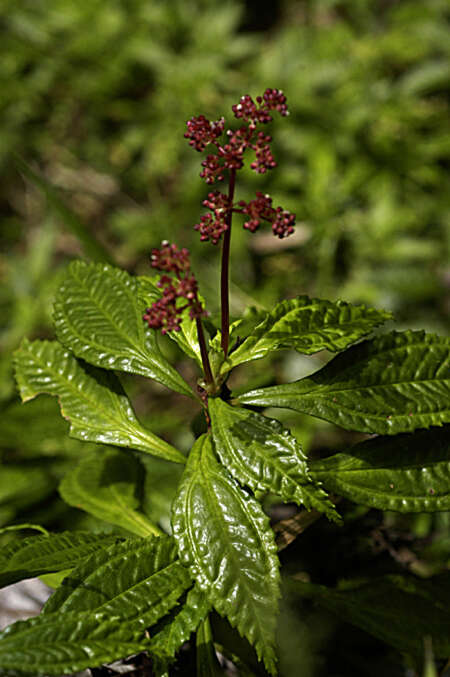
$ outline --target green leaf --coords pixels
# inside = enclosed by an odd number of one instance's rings
[[[191,319],[189,314],[189,310],[187,307],[181,314],[182,320],[180,327],[180,331],[170,331],[166,334],[177,343],[181,350],[191,358],[196,360],[200,367],[202,367],[202,362],[200,348],[198,340],[196,321]],[[152,278],[145,276],[136,277],[138,284],[138,292],[144,309],[162,297],[161,289],[157,286],[159,275]],[[199,297],[202,302],[202,297]]]
[[[187,569],[179,561],[175,542],[171,537],[164,536],[145,539],[130,539],[94,553],[91,557],[71,572],[54,594],[50,597],[42,613],[51,615],[56,611],[62,615],[71,612],[98,612],[122,618],[124,623],[134,622],[143,629],[155,623],[176,604],[178,599],[191,584],[191,577]]]
[[[211,606],[205,593],[199,589],[198,585],[194,585],[188,593],[185,601],[180,610],[175,613],[172,613],[165,623],[163,618],[164,627],[152,637],[148,650],[151,654],[155,654],[169,658],[173,658],[178,650],[184,642],[188,640],[192,632],[196,630],[202,620],[207,616]]]
[[[427,580],[418,579],[411,576],[390,575],[365,581],[346,582],[341,588],[331,589],[324,586],[296,581],[289,584],[288,590],[305,597],[310,597],[343,620],[359,627],[401,651],[422,657],[423,651],[423,641],[426,636],[432,637],[434,654],[439,658],[447,658],[450,654],[450,613],[448,603],[450,596],[450,575],[446,573]]]
[[[450,374],[449,363],[450,339],[419,331],[409,332],[401,333],[395,332],[366,341],[349,349],[329,362],[326,366],[311,376],[292,383],[252,391],[240,396],[238,401],[243,404],[289,408],[324,419],[351,430],[384,434],[393,434],[450,422]]]
[[[70,265],[66,276],[57,293],[54,309],[55,327],[59,340],[77,356],[91,364],[108,369],[128,372],[152,378],[176,391],[192,397],[194,393],[178,373],[162,355],[157,345],[156,332],[146,328],[143,319],[145,308],[141,307],[138,294],[138,280],[122,270],[103,264],[90,264],[83,261],[74,261]]]
[[[50,534],[46,536],[34,536],[9,543],[0,550],[0,587],[6,586],[21,580],[38,576],[45,573],[55,572],[74,567],[94,552],[116,542],[118,537],[103,534],[83,532],[66,532],[58,534]]]
[[[161,531],[139,510],[143,479],[145,472],[143,466],[137,458],[130,454],[113,448],[100,451],[95,451],[82,458],[76,468],[66,474],[60,485],[59,490],[62,497],[69,505],[80,508],[101,519],[121,527],[140,536],[159,535]]]
[[[209,410],[211,418],[214,445],[222,463],[240,484],[249,486],[253,491],[259,490],[266,491],[279,495],[286,502],[292,501],[309,509],[317,509],[336,521],[340,519],[326,494],[314,481],[309,473],[305,455],[296,439],[277,421],[242,408],[232,407],[217,398],[209,398]]]
[[[336,454],[326,459],[312,462],[310,469],[313,477],[321,481],[331,490],[357,503],[384,510],[390,510],[402,512],[429,512],[450,510],[450,425],[440,429],[434,429],[391,437],[379,437],[357,444],[347,452]]]
[[[130,403],[115,374],[79,362],[74,356],[57,342],[41,341],[30,342],[25,339],[15,354],[16,377],[22,401],[26,402],[41,393],[56,395],[59,400],[62,415],[70,421],[70,432],[71,436],[84,441],[98,442],[134,448],[175,462],[184,463],[186,458],[180,452],[139,424]]]
[[[198,586],[206,593],[210,601],[219,613],[227,617],[232,625],[255,646],[259,659],[263,660],[270,673],[275,674],[275,661],[274,639],[279,593],[279,565],[273,533],[259,503],[242,489],[214,457],[210,437],[205,435],[198,439],[192,448],[178,494],[174,500],[172,520],[174,535],[178,543],[180,557],[185,565],[189,566]]]
[[[112,617],[108,614],[84,612],[80,613],[74,612],[62,615],[58,613],[40,616],[24,621],[18,621],[0,633],[0,669],[3,675],[58,676],[79,671],[106,663],[137,653],[146,648],[145,629],[137,622],[127,623],[119,616]]]
[[[0,506],[5,509],[10,513],[10,519],[14,518],[16,513],[27,508],[43,500],[54,491],[56,484],[55,480],[48,471],[41,466],[29,463],[15,464],[6,463],[1,465],[0,478]],[[4,521],[0,519],[0,525]]]
[[[333,302],[301,296],[294,299],[286,300],[276,305],[254,329],[251,334],[237,349],[230,353],[221,370],[224,373],[239,364],[264,357],[271,351],[283,349],[294,349],[304,354],[311,354],[325,349],[335,352],[340,351],[371,332],[374,328],[392,317],[390,313],[360,306],[354,306],[342,301]]]

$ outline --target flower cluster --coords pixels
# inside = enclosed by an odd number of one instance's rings
[[[163,241],[160,249],[153,249],[151,255],[151,263],[152,267],[163,272],[175,274],[175,278],[168,275],[161,275],[158,285],[162,290],[162,296],[149,307],[143,317],[151,329],[161,329],[163,334],[169,331],[179,331],[183,311],[188,307],[191,319],[198,318],[206,314],[198,297],[198,285],[195,277],[190,270],[189,251],[184,248],[179,250],[175,244],[170,245],[168,241]],[[181,298],[186,302],[180,305],[176,302]]]
[[[254,151],[256,159],[249,165],[255,172],[263,174],[276,166],[270,145],[272,139],[270,135],[256,129],[259,124],[266,124],[272,120],[272,113],[276,111],[284,116],[288,115],[286,98],[281,90],[267,89],[262,96],[257,96],[255,102],[249,94],[241,97],[239,103],[232,106],[233,114],[245,124],[236,130],[225,130],[224,118],[211,122],[203,115],[193,117],[188,121],[185,136],[189,140],[189,144],[198,151],[203,151],[210,144],[216,147],[215,153],[208,154],[202,164],[201,177],[209,184],[224,180],[225,171],[235,172],[244,166],[244,153],[249,149]],[[262,219],[271,223],[274,235],[283,238],[293,233],[295,222],[295,216],[279,207],[273,209],[271,197],[257,193],[257,199],[248,203],[239,202],[239,208],[234,206],[231,198],[218,191],[210,192],[203,204],[211,211],[200,218],[200,222],[193,227],[199,231],[201,240],[217,244],[229,227],[232,212],[247,214],[250,218],[244,223],[244,227],[253,233],[259,226]]]
[[[237,170],[243,167],[243,154],[248,149],[255,150],[256,160],[251,164],[251,168],[257,172],[262,173],[276,166],[270,147],[271,137],[261,132],[255,133],[257,125],[268,123],[273,119],[271,113],[277,111],[284,116],[288,115],[285,95],[278,89],[267,89],[262,96],[258,96],[255,101],[248,95],[243,96],[238,104],[231,106],[236,119],[240,119],[247,124],[236,130],[227,130],[225,142],[221,142],[220,138],[224,132],[225,122],[223,117],[217,121],[210,121],[203,115],[191,118],[187,123],[187,130],[184,136],[189,140],[189,144],[198,151],[203,151],[209,143],[215,145],[217,149],[216,154],[209,154],[202,164],[203,169],[200,175],[208,183],[213,183],[224,179],[223,169]]]
[[[295,215],[279,207],[275,208],[272,207],[272,199],[269,195],[256,192],[256,199],[248,202],[242,201],[239,202],[240,212],[249,216],[250,218],[244,222],[244,228],[254,233],[259,227],[261,220],[271,223],[273,233],[281,239],[293,233],[295,222]]]

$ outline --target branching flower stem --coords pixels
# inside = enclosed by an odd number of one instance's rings
[[[232,219],[233,211],[231,207],[228,211],[226,221],[227,225],[227,229],[224,234],[222,249],[221,278],[221,344],[225,358],[227,357],[229,346],[229,265]],[[237,171],[231,168],[229,178],[229,187],[228,192],[229,204],[232,205],[234,197],[236,172]]]

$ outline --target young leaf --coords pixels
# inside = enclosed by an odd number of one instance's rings
[[[274,639],[279,591],[278,559],[272,531],[259,503],[242,489],[214,457],[210,437],[205,435],[198,439],[191,451],[180,488],[173,505],[173,529],[183,563],[189,566],[200,589],[205,591],[210,601],[219,613],[227,617],[232,625],[255,646],[257,652],[271,674],[275,674],[275,662]]]
[[[221,370],[224,373],[240,363],[262,358],[270,352],[282,349],[294,349],[304,354],[311,354],[325,349],[335,352],[341,351],[364,336],[369,334],[375,327],[392,318],[391,313],[361,306],[355,306],[341,301],[333,302],[301,296],[294,299],[285,300],[274,307],[236,350],[230,353]]]
[[[55,327],[59,340],[78,357],[96,366],[138,374],[151,378],[176,391],[192,397],[194,393],[178,373],[161,354],[157,345],[156,334],[152,330],[145,331],[145,324],[142,318],[145,310],[139,302],[137,280],[124,271],[105,264],[90,264],[83,261],[74,261],[70,265],[66,276],[57,294],[54,309]]]
[[[107,548],[100,550],[71,572],[54,594],[50,597],[42,612],[51,616],[58,611],[62,619],[67,612],[93,612],[120,617],[124,623],[133,622],[143,630],[156,622],[175,606],[178,599],[191,584],[191,577],[186,567],[181,564],[177,556],[176,545],[171,537],[163,536],[159,538],[152,537],[148,539],[131,539]]]
[[[70,421],[70,432],[71,436],[84,441],[107,443],[134,448],[174,462],[185,463],[185,458],[180,452],[139,424],[130,403],[115,374],[79,362],[74,356],[57,342],[41,341],[30,342],[25,339],[15,354],[15,363],[16,377],[22,401],[26,402],[41,393],[47,393],[58,397],[62,415]]]
[[[76,566],[94,552],[119,541],[116,536],[95,533],[81,532],[64,532],[59,534],[50,534],[46,536],[34,536],[9,543],[3,547],[0,553],[0,587],[6,586],[21,580],[38,576],[45,573],[62,571]]]
[[[419,331],[415,332],[408,331],[403,333],[395,332],[366,341],[349,349],[329,362],[326,366],[311,376],[292,383],[251,391],[239,397],[239,403],[263,406],[284,407],[324,419],[351,430],[384,434],[393,434],[450,422],[450,370],[449,365],[450,339]]]
[[[247,485],[253,490],[263,490],[279,495],[286,502],[292,501],[309,509],[316,509],[327,514],[331,519],[338,520],[338,516],[326,494],[313,480],[309,473],[305,455],[296,439],[277,421],[242,408],[232,407],[218,398],[209,398],[209,410],[211,418],[214,445],[222,463],[235,478],[243,485]]]
[[[392,437],[379,437],[357,444],[347,452],[336,454],[326,459],[312,462],[310,469],[312,476],[321,481],[333,491],[357,503],[384,510],[390,510],[402,512],[429,512],[450,510],[450,425],[440,429],[434,429]]]
[[[450,579],[448,573],[427,580],[422,580],[410,576],[390,575],[365,581],[348,582],[339,589],[331,589],[324,586],[296,581],[289,584],[287,589],[304,597],[311,597],[341,619],[359,627],[403,652],[421,656],[423,652],[423,639],[427,636],[432,637],[434,653],[438,658],[447,658],[450,653],[450,614],[448,603],[450,592]]]
[[[137,653],[145,648],[148,643],[144,635],[145,629],[135,621],[127,623],[119,616],[112,617],[108,614],[86,612],[61,614],[57,613],[39,616],[25,621],[18,621],[0,633],[0,669],[4,675],[27,675],[31,677],[41,676],[45,677],[71,673],[94,667],[106,663]]]
[[[113,448],[109,448],[101,451],[95,451],[82,458],[76,468],[66,474],[60,485],[59,490],[64,501],[70,505],[81,509],[101,519],[121,527],[139,536],[160,535],[160,530],[143,513],[139,512],[140,500],[139,494],[141,490],[144,472],[143,466],[137,458],[130,454]]]
[[[182,351],[197,362],[201,368],[202,362],[200,348],[197,335],[197,328],[195,320],[191,319],[188,307],[182,313],[182,321],[180,327],[180,331],[171,331],[167,334],[172,340],[176,342]],[[138,290],[138,294],[144,309],[162,297],[161,290],[157,285],[158,276],[153,277],[137,276]]]
[[[205,593],[199,589],[198,585],[194,585],[188,593],[185,601],[180,610],[171,614],[166,623],[162,621],[164,625],[162,629],[153,636],[148,647],[148,651],[152,654],[156,654],[163,657],[172,658],[184,642],[188,640],[192,632],[196,630],[202,620],[207,616],[211,606]]]

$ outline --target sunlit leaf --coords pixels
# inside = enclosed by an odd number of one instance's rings
[[[409,332],[401,333],[395,332],[369,340],[350,348],[332,360],[322,369],[311,376],[292,383],[251,391],[239,397],[239,403],[263,406],[284,407],[324,419],[348,429],[383,434],[393,434],[450,422],[450,339],[419,331]]]
[[[70,435],[84,441],[107,443],[134,448],[176,462],[185,463],[183,454],[139,424],[130,403],[117,378],[113,373],[81,363],[57,342],[41,341],[30,342],[25,339],[15,354],[15,363],[16,377],[22,401],[27,401],[42,393],[56,395],[59,400],[62,415],[70,421]]]
[[[308,470],[306,457],[296,439],[277,421],[242,408],[231,407],[219,398],[209,398],[209,411],[211,416],[213,440],[216,450],[223,464],[238,481],[254,490],[261,490],[279,495],[286,502],[295,502],[309,509],[314,508],[325,513],[333,519],[338,520],[338,516],[326,494],[313,480]]]
[[[276,623],[279,589],[278,561],[273,533],[259,503],[241,488],[214,456],[210,438],[206,435],[198,439],[190,453],[182,482],[173,507],[173,529],[183,563],[190,567],[198,586],[205,591],[209,599],[219,613],[225,616],[254,647],[270,673],[275,674],[274,636]]]
[[[38,576],[44,573],[55,572],[74,567],[94,552],[116,542],[118,538],[114,536],[96,533],[80,532],[65,532],[46,536],[34,536],[8,543],[0,552],[0,586],[5,586],[21,580]]]
[[[333,302],[301,296],[296,298],[283,301],[267,314],[263,321],[259,323],[241,345],[229,355],[222,368],[222,374],[240,363],[262,358],[270,352],[282,349],[294,349],[304,354],[311,354],[325,349],[335,352],[342,350],[369,333],[376,327],[392,317],[390,313],[362,306],[355,306],[341,301]]]

